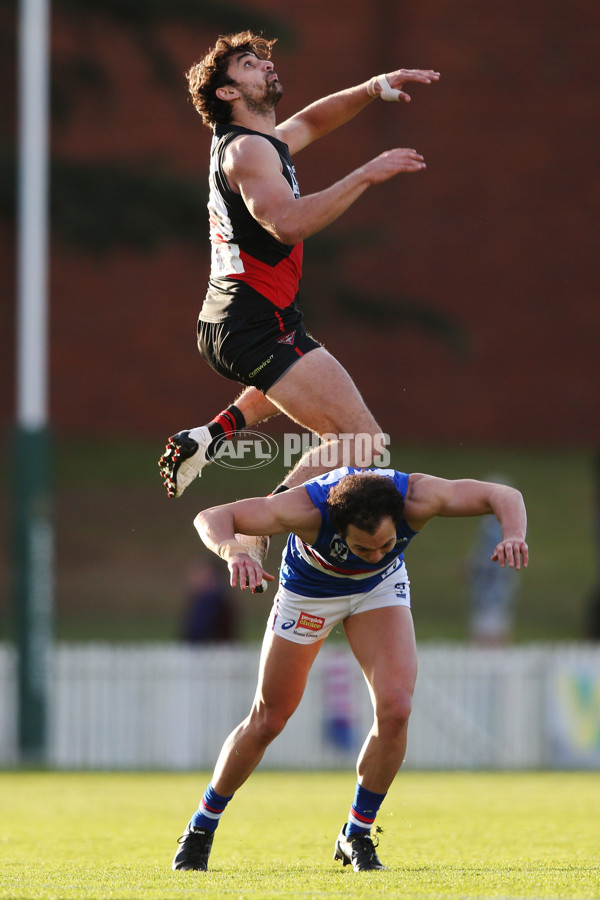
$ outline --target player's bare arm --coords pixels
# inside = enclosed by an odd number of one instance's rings
[[[251,215],[275,238],[286,244],[295,244],[318,232],[336,219],[352,205],[369,186],[383,182],[402,172],[417,172],[425,168],[424,158],[413,149],[397,149],[384,152],[323,191],[296,198],[282,173],[278,154],[269,142],[259,136],[247,135],[231,143],[227,149],[224,161],[224,169],[231,188],[240,192]]]
[[[361,84],[319,99],[280,124],[276,129],[276,137],[288,144],[292,155],[307,146],[315,140],[329,133],[349,121],[371,102],[382,94],[382,78],[386,78],[389,88],[397,94],[389,99],[407,102],[411,99],[409,94],[402,90],[403,84],[412,83],[432,84],[440,78],[439,73],[433,70],[409,69],[400,69],[382,76],[377,76]]]
[[[495,514],[501,527],[503,538],[496,547],[491,559],[502,565],[519,569],[528,565],[528,547],[525,540],[527,523],[526,510],[521,492],[510,486],[468,479],[448,480],[424,474],[410,474],[405,510],[405,518],[415,530],[419,530],[434,516],[450,517]]]
[[[270,535],[294,532],[307,542],[315,541],[321,524],[320,515],[304,487],[300,486],[283,493],[264,498],[253,498],[211,508],[200,512],[193,522],[202,541],[209,549],[227,562],[233,587],[239,583],[242,590],[247,587],[251,589],[260,584],[263,578],[270,582],[275,579],[261,565],[249,556],[245,547],[236,540],[235,534],[256,535]]]

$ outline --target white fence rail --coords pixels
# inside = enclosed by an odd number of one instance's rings
[[[68,769],[211,769],[225,736],[246,715],[253,697],[259,653],[256,647],[216,646],[196,649],[174,644],[140,645],[62,644],[53,653],[50,719],[49,766]],[[422,645],[419,655],[419,672],[405,765],[409,768],[448,769],[600,768],[600,647],[582,644],[515,647],[490,651],[459,645]],[[357,665],[345,646],[325,646],[314,665],[303,701],[283,732],[268,750],[262,765],[272,768],[352,768],[357,750],[369,728],[372,716],[368,693]],[[16,654],[11,645],[0,645],[0,766],[18,763],[17,735]]]

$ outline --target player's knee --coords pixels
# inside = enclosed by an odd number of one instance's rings
[[[283,711],[272,708],[263,707],[258,711],[254,717],[254,729],[261,743],[266,745],[273,741],[283,730],[289,718]]]
[[[412,694],[408,691],[398,691],[391,695],[383,699],[377,703],[376,714],[377,721],[381,730],[391,737],[404,731],[408,723],[412,708]]]

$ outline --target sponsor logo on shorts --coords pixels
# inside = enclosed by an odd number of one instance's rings
[[[296,330],[291,332],[276,339],[277,343],[288,345],[293,345],[295,338]]]
[[[310,640],[314,639],[315,640],[319,638],[319,634],[317,633],[302,631],[297,630],[299,629],[294,629],[293,634],[297,635],[305,639]]]
[[[249,378],[253,378],[273,360],[274,356],[273,354],[264,361],[257,367],[249,373]]]
[[[295,620],[288,620],[290,621],[283,622],[280,626],[282,630],[287,630],[291,628],[296,624]]]
[[[301,612],[297,624],[299,628],[305,628],[311,631],[320,631],[323,627],[325,623],[325,618]]]

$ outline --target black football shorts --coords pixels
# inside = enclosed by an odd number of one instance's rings
[[[204,360],[220,375],[245,385],[256,387],[265,394],[299,358],[321,345],[306,332],[302,320],[302,315],[296,310],[279,310],[270,316],[261,319],[237,317],[221,322],[198,321],[198,349]]]

